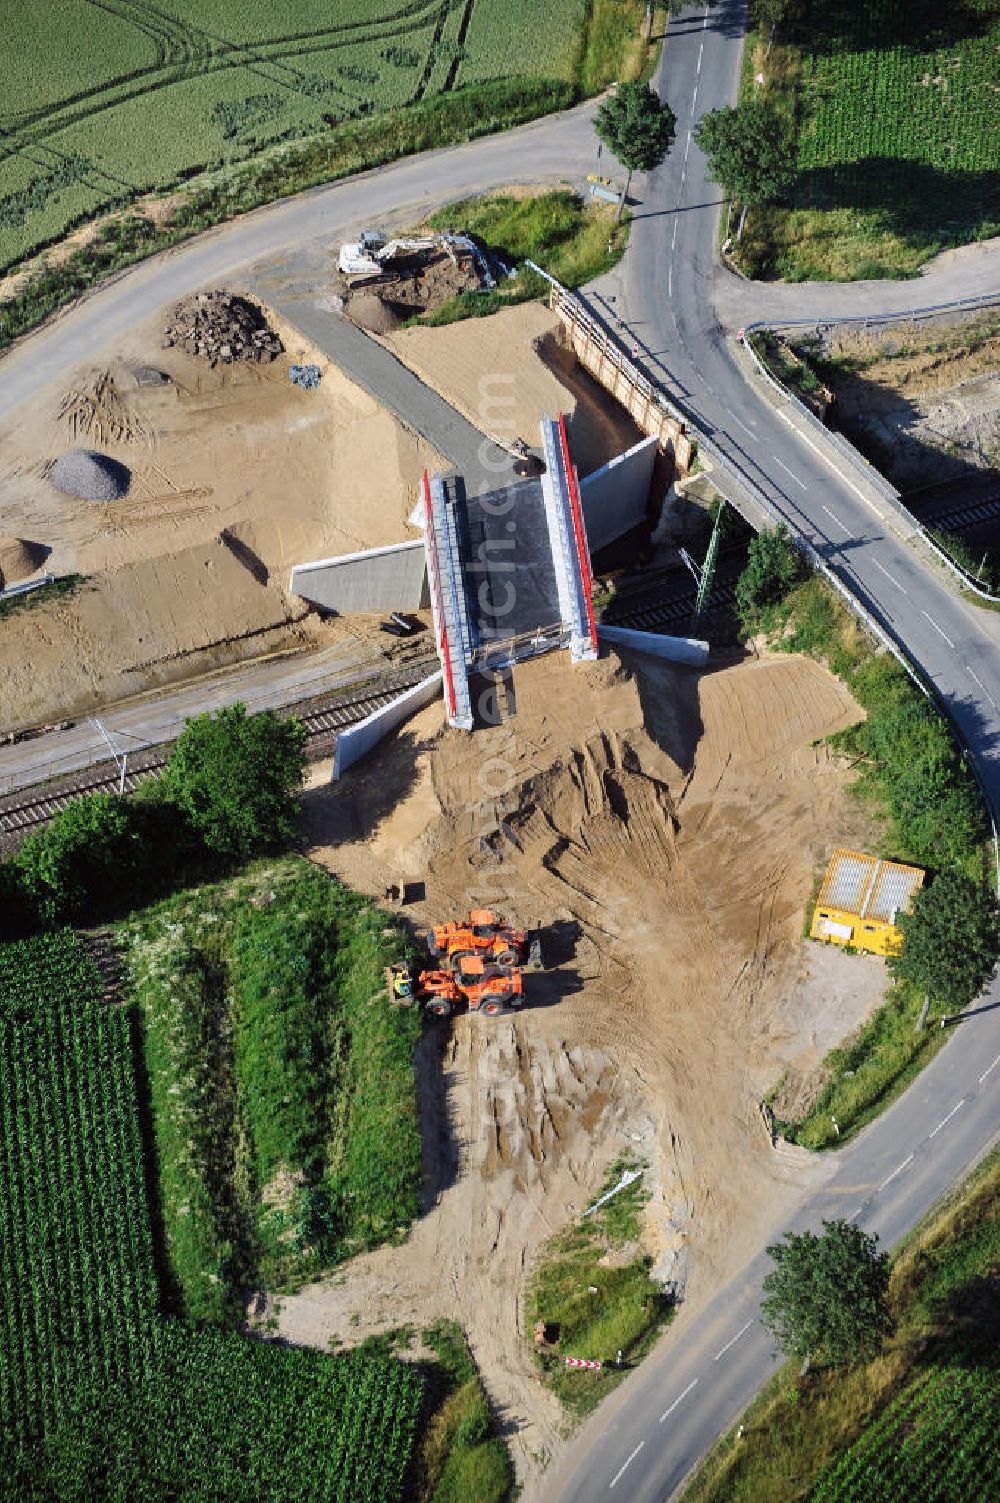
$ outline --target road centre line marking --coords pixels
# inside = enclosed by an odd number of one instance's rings
[[[927,611],[922,609],[922,613],[931,625],[946,642],[953,651],[956,645],[947,635],[934,619]]]
[[[675,218],[671,243],[671,249],[673,250],[675,246],[679,221]]]
[[[931,1139],[944,1127],[964,1104],[964,1100],[960,1100],[957,1104],[937,1126],[929,1135]]]
[[[846,536],[851,536],[850,530],[843,523],[825,504],[821,504],[822,508],[836,525],[841,528]]]
[[[687,162],[690,149],[691,139],[691,132],[690,129],[687,133],[684,161]]]
[[[696,71],[699,75],[701,70],[704,47],[704,42],[702,41],[699,48],[698,61]]]
[[[780,458],[774,456],[775,462],[804,490],[808,489],[805,483],[788,468]]]
[[[751,1327],[754,1323],[752,1318],[741,1329],[715,1356],[713,1360],[717,1362]]]
[[[659,1423],[663,1423],[682,1401],[693,1389],[699,1381],[696,1377],[683,1391],[660,1417]]]
[[[836,466],[829,459],[823,452],[797,425],[780,406],[777,410],[779,416],[796,434],[823,462],[826,466],[834,471],[845,484],[849,486],[866,506],[884,523],[885,515],[865,493]]]
[[[846,1218],[848,1222],[853,1222],[856,1217],[860,1215],[864,1208],[864,1205],[860,1205]]]
[[[668,297],[672,297],[672,264],[668,269]]]
[[[639,1443],[615,1476],[610,1483],[610,1488],[614,1488],[628,1467],[644,1446],[645,1441],[640,1441]]]
[[[913,1160],[915,1154],[911,1153],[878,1187],[876,1193],[880,1192],[908,1166]]]
[[[696,83],[693,93],[692,99],[691,114],[693,117],[695,111],[698,89],[698,84]]]
[[[978,675],[969,665],[965,665],[967,671],[981,690],[986,696],[994,708],[997,708],[997,704],[991,693],[987,689]]]
[[[908,593],[895,577],[887,571],[881,563],[876,559],[872,559],[873,565],[898,589],[905,595]]]
[[[978,1084],[982,1084],[1000,1061],[1000,1055],[998,1055],[978,1079]]]
[[[729,415],[736,424],[747,434],[756,441],[758,436],[731,410],[727,409]]]

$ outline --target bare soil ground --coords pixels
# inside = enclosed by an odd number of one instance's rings
[[[835,418],[847,431],[868,440],[893,482],[903,489],[965,476],[973,469],[1000,468],[1000,319],[979,314],[964,319],[893,325],[875,333],[852,326],[838,326],[823,338],[825,354],[864,362],[857,375],[839,374],[830,380],[836,397]]]
[[[415,326],[383,336],[383,342],[414,372],[483,431],[508,439],[518,438],[537,448],[539,417],[565,412],[571,453],[581,475],[587,475],[635,443],[642,436],[630,417],[574,360],[558,339],[559,323],[543,304],[523,303],[490,316],[441,326]]]
[[[545,1239],[586,1206],[611,1159],[627,1147],[647,1160],[650,1191],[645,1241],[660,1276],[699,1302],[765,1238],[790,1202],[820,1170],[799,1150],[772,1151],[758,1101],[787,1067],[803,1067],[857,1022],[875,999],[866,987],[844,1006],[842,982],[831,1006],[823,957],[815,987],[804,976],[801,924],[815,871],[836,843],[864,839],[858,805],[844,794],[850,774],[817,740],[859,716],[844,686],[811,661],[785,656],[697,674],[611,657],[574,670],[561,654],[517,667],[503,722],[470,738],[442,728],[441,707],[432,705],[336,786],[317,782],[306,798],[303,836],[312,855],[353,885],[377,897],[394,878],[424,883],[423,898],[408,910],[417,932],[473,903],[487,903],[546,935],[547,971],[527,978],[526,1010],[498,1021],[463,1016],[424,1039],[419,1066],[429,1187],[426,1209],[406,1243],[357,1258],[332,1281],[277,1301],[278,1329],[296,1342],[351,1344],[371,1332],[448,1315],[460,1318],[509,1435],[520,1478],[528,1487],[562,1440],[565,1419],[534,1373],[521,1307],[526,1270]]]
[[[372,629],[305,619],[305,605],[287,593],[293,563],[393,542],[410,534],[406,522],[423,468],[440,462],[434,452],[285,325],[278,324],[287,352],[271,364],[215,368],[180,350],[159,348],[165,309],[119,345],[96,353],[91,366],[69,372],[0,439],[0,536],[40,545],[48,572],[84,574],[89,583],[76,595],[0,621],[0,725],[5,731],[61,717],[242,657]],[[59,494],[45,477],[53,459],[76,446],[96,449],[125,463],[133,475],[128,496],[109,505]],[[324,370],[320,388],[307,392],[289,383],[288,366],[310,360]],[[162,385],[138,385],[135,370],[150,366],[169,377]]]

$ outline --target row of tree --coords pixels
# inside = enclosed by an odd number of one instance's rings
[[[0,939],[67,923],[94,922],[168,892],[180,882],[219,872],[286,843],[292,832],[304,767],[305,728],[297,719],[280,719],[271,711],[249,717],[239,703],[214,715],[201,715],[187,723],[162,774],[143,783],[135,795],[123,797],[102,793],[77,797],[45,827],[29,836],[16,854],[0,866]]]
[[[795,176],[795,145],[792,123],[762,89],[733,106],[709,111],[698,121],[694,135],[707,160],[709,176],[720,185],[732,203],[739,206],[737,238],[742,238],[748,208],[781,199]],[[663,161],[674,142],[677,117],[645,82],[621,83],[598,109],[594,125],[599,137],[625,167],[628,175],[623,200],[627,197],[633,172],[654,170]],[[771,47],[775,29],[787,12],[790,0],[755,0],[756,22],[768,36],[767,53]],[[667,10],[673,15],[683,9],[687,0],[668,0]]]

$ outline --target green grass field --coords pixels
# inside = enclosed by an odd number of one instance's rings
[[[163,1313],[157,1206],[148,1189],[155,1179],[133,1011],[106,998],[98,966],[70,930],[0,947],[0,1441],[0,1494],[23,1503],[87,1503],[98,1498],[119,1503],[199,1502],[328,1499],[351,1503],[396,1503],[401,1497],[423,1402],[424,1382],[413,1366],[356,1355],[339,1358],[285,1348],[206,1326],[193,1326]]]
[[[749,46],[745,88],[754,88],[753,74],[761,70],[796,122],[799,173],[783,207],[752,212],[742,254],[746,270],[796,279],[908,275],[940,248],[1000,233],[1000,0],[959,0],[945,7],[928,0],[803,0],[793,5],[769,58],[759,44]]]
[[[285,1290],[368,1247],[405,1234],[418,1209],[422,1162],[412,1061],[421,1025],[418,1010],[391,1007],[385,994],[383,967],[406,953],[405,937],[383,912],[297,856],[255,867],[235,880],[193,888],[142,911],[118,927],[139,1016],[149,1087],[168,1270],[174,1306],[194,1320],[238,1322],[249,1289]]]
[[[168,0],[154,6],[143,0],[47,0],[10,0],[0,76],[0,270],[13,266],[83,218],[197,174],[250,156],[273,143],[320,135],[343,124],[489,81],[519,77],[599,84],[614,75],[619,58],[605,31],[627,52],[626,39],[637,34],[641,4],[628,0],[483,0],[313,0]],[[589,22],[602,27],[598,51],[583,44]]]

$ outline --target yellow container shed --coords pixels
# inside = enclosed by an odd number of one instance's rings
[[[849,850],[837,849],[832,856],[819,891],[810,932],[811,937],[882,955],[898,953],[901,946],[901,935],[896,923],[898,914],[908,909],[915,893],[923,884],[925,873],[921,869]]]

